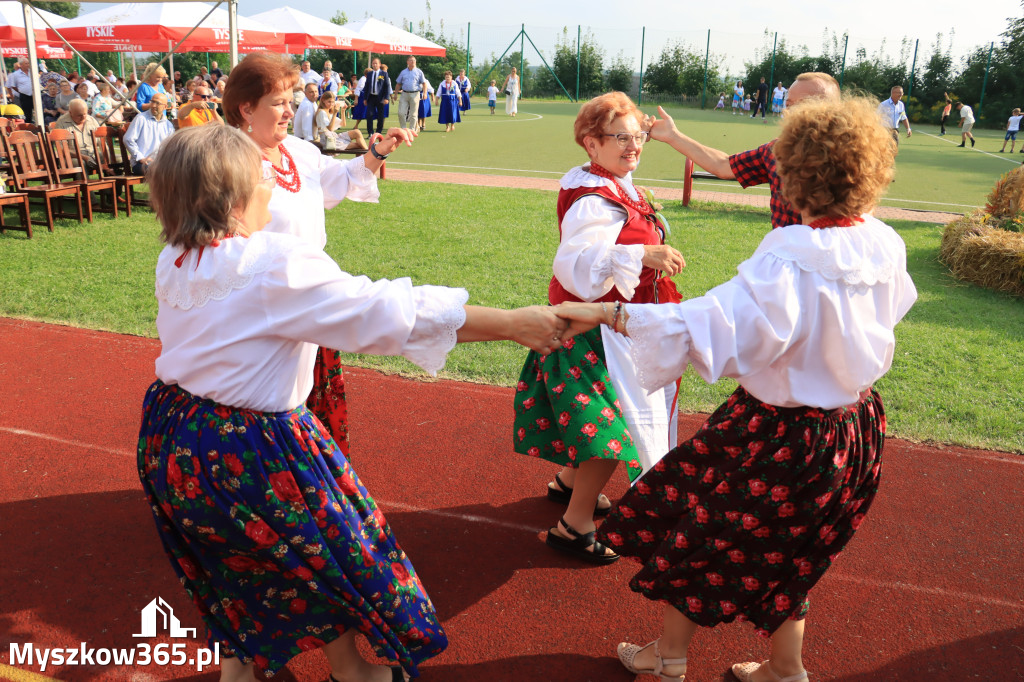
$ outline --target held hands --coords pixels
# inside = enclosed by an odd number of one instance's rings
[[[673,120],[660,105],[657,112],[661,118],[651,115],[646,115],[642,124],[642,129],[649,130],[651,139],[668,143],[675,136],[680,135]]]
[[[561,346],[563,337],[568,323],[556,314],[557,308],[549,306],[531,306],[512,311],[514,316],[511,340],[529,348],[543,355],[548,355]]]
[[[673,276],[679,273],[686,265],[685,261],[681,253],[673,247],[666,245],[645,245],[645,253],[642,260],[642,264],[647,267],[664,272],[667,276]]]
[[[556,315],[568,323],[568,327],[562,335],[564,340],[592,329],[603,323],[610,324],[612,319],[608,316],[612,309],[606,305],[603,309],[600,303],[564,302],[553,308]]]
[[[388,128],[386,135],[382,137],[376,135],[371,139],[369,144],[372,145],[376,142],[378,151],[382,154],[389,154],[397,149],[403,143],[411,147],[413,139],[418,136],[418,133],[410,129],[398,128]]]

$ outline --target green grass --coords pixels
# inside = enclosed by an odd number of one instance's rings
[[[956,282],[936,259],[942,227],[925,223],[895,222],[907,245],[909,265],[920,299],[897,329],[896,355],[891,372],[878,383],[886,401],[892,435],[1024,453],[1024,307],[1019,299]],[[328,252],[345,270],[374,278],[408,276],[415,282],[467,287],[471,303],[504,307],[544,303],[557,239],[553,192],[388,181],[382,184],[381,205],[346,203],[328,213]],[[155,337],[154,267],[161,248],[156,220],[144,209],[129,219],[98,216],[92,225],[62,220],[52,235],[43,227],[31,241],[12,231],[0,236],[0,314]],[[669,241],[686,255],[688,266],[676,280],[684,297],[693,297],[730,278],[767,231],[768,217],[765,210],[696,203],[687,210],[672,204],[664,210],[673,228]],[[511,386],[517,377],[526,352],[511,342],[461,345],[451,354],[443,376]],[[715,407],[736,385],[729,380],[710,387],[689,371],[683,378],[680,404],[685,411],[706,412]],[[347,363],[424,376],[422,372],[402,359],[350,356]]]
[[[478,97],[472,103],[474,107],[452,134],[445,134],[434,118],[412,148],[401,149],[388,163],[396,168],[455,171],[507,175],[523,175],[558,178],[569,168],[587,160],[573,140],[572,129],[578,105],[571,103],[522,101],[517,119],[506,117],[501,106],[493,117]],[[958,149],[959,131],[949,126],[947,137],[939,139],[937,126],[915,125],[913,138],[901,137],[896,179],[882,205],[963,213],[983,204],[996,179],[1024,161],[1024,155],[998,155],[1003,135],[997,131],[975,131],[978,141],[977,149]],[[778,119],[769,118],[767,125],[758,120],[690,108],[668,107],[681,131],[701,142],[732,154],[767,142],[777,135]],[[636,182],[650,186],[681,187],[683,157],[662,143],[651,143],[645,150],[640,168],[635,174]],[[734,181],[696,180],[695,189],[744,193]],[[767,196],[767,188],[751,188],[745,192]],[[388,125],[396,125],[397,115],[395,107]],[[645,112],[656,113],[656,107],[644,107]]]

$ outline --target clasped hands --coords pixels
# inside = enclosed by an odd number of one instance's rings
[[[578,334],[588,331],[601,324],[611,325],[614,304],[565,302],[554,306],[531,306],[511,311],[516,317],[510,339],[543,355],[547,355],[561,347],[563,343]],[[623,310],[619,328],[624,330],[628,314]]]

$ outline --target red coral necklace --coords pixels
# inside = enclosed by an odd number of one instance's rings
[[[841,217],[836,217],[824,216],[808,223],[808,226],[814,229],[818,229],[830,227],[851,227],[858,223],[864,222],[863,218],[859,216]]]
[[[286,162],[287,169],[281,168],[274,164],[266,156],[262,157],[269,162],[277,174],[277,184],[281,187],[293,193],[297,193],[301,188],[301,178],[293,158],[285,146],[281,144],[277,147],[282,156],[282,160]]]
[[[590,172],[595,175],[611,180],[619,199],[626,205],[631,207],[642,215],[649,215],[655,212],[645,199],[642,191],[634,185],[639,201],[635,201],[627,195],[614,176],[606,169],[595,162],[591,161],[590,168]]]

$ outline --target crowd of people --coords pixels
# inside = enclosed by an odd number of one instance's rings
[[[760,77],[759,82],[752,94],[746,92],[742,81],[736,81],[731,98],[733,115],[744,115],[748,114],[754,119],[760,111],[763,122],[767,122],[770,100],[770,113],[777,117],[781,117],[786,109],[788,90],[780,80],[772,92],[769,101],[769,87],[764,77]],[[718,101],[714,107],[714,111],[726,111],[727,92],[721,92]]]
[[[449,644],[426,589],[353,466],[341,352],[400,355],[435,373],[456,343],[512,339],[528,349],[514,401],[512,450],[559,466],[543,495],[566,509],[546,535],[547,546],[585,563],[608,564],[628,555],[641,563],[627,587],[662,606],[662,637],[645,647],[623,641],[616,652],[627,670],[682,681],[692,638],[699,628],[744,618],[772,642],[768,661],[733,666],[740,681],[805,680],[801,651],[808,595],[862,523],[878,489],[885,434],[884,404],[872,385],[890,368],[896,325],[917,298],[901,239],[871,213],[892,178],[896,142],[873,102],[841,96],[834,78],[802,73],[785,93],[788,111],[776,141],[731,156],[687,137],[663,110],[647,116],[623,93],[608,93],[583,104],[571,132],[584,160],[564,175],[556,205],[558,236],[546,306],[505,310],[468,306],[466,290],[346,274],[326,253],[326,211],[344,201],[377,202],[379,166],[417,137],[430,86],[412,58],[393,84],[380,62],[342,90],[343,79],[273,55],[254,52],[233,70],[216,115],[208,82],[193,87],[173,133],[164,114],[170,100],[154,73],[131,159],[148,176],[165,246],[156,267],[157,325],[162,348],[144,405],[138,452],[139,473],[167,556],[207,627],[208,644],[223,651],[222,681],[252,682],[259,672],[273,674],[301,651],[323,648],[334,682],[404,680]],[[686,272],[684,255],[665,242],[666,226],[632,177],[645,147],[654,142],[667,145],[718,176],[771,187],[771,230],[732,280],[683,302],[671,278]],[[697,432],[677,446],[677,380],[689,365],[708,382],[731,376],[740,386]],[[470,84],[449,72],[434,94],[442,123],[468,110]],[[321,152],[330,132],[344,144],[364,144],[367,153],[343,161]],[[619,500],[603,492],[621,460],[632,486]],[[398,102],[402,126],[384,130],[377,108]],[[358,653],[358,634],[391,666],[373,666]],[[519,94],[514,72],[487,96]],[[368,125],[366,137],[338,121],[342,110]],[[84,116],[84,102],[72,101],[69,112]]]

